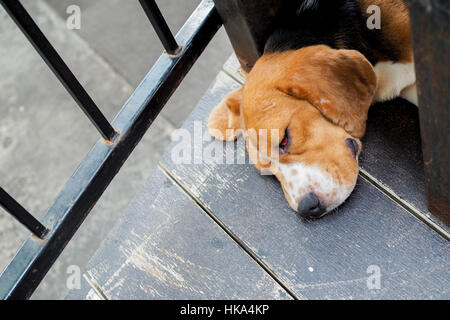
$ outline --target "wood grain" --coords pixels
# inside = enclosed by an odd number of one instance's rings
[[[177,186],[158,169],[154,170],[140,192],[127,209],[122,217],[89,264],[86,272],[108,299],[287,299],[291,298],[281,286],[271,277]]]

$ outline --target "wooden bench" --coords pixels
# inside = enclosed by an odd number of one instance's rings
[[[348,200],[334,213],[315,221],[302,220],[287,205],[278,182],[273,176],[261,176],[251,164],[174,164],[172,155],[176,140],[169,148],[141,190],[91,261],[84,273],[82,288],[69,293],[66,299],[450,299],[450,261],[449,228],[429,213],[427,207],[417,107],[399,99],[392,102],[375,105],[371,110],[361,163],[361,173],[355,190]],[[196,124],[201,121],[204,133],[208,114],[228,92],[242,84],[237,58],[231,57],[182,127],[192,133]],[[218,141],[205,142],[205,145],[225,146],[223,154],[245,155],[243,144],[241,140],[224,144]],[[381,277],[378,289],[370,285],[370,277],[379,271]]]

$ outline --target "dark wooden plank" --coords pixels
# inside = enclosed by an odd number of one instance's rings
[[[107,299],[288,299],[292,297],[271,277],[204,212],[177,186],[157,168],[150,176],[140,192],[127,209],[122,217],[91,261],[87,269],[87,273]]]
[[[446,224],[450,226],[450,107],[450,97],[448,91],[450,84],[450,2],[446,0],[432,0],[426,1],[410,0],[411,22],[418,90],[420,119],[426,177],[427,177],[428,202],[430,211],[441,218]]]
[[[302,220],[288,207],[278,182],[272,176],[262,176],[249,164],[224,165],[219,163],[183,164],[174,164],[170,148],[163,157],[162,166],[219,220],[276,274],[297,297],[310,299],[331,298],[345,299],[354,298],[450,298],[450,247],[446,240],[397,204],[364,179],[360,178],[356,189],[348,201],[335,212],[320,220],[311,222]],[[236,84],[220,73],[218,78],[186,122],[183,128],[192,132],[195,121],[202,121],[204,131],[207,118],[211,110]],[[368,268],[372,265],[379,266],[381,274],[381,289],[369,290],[367,286]],[[239,152],[244,153],[242,139],[235,143],[226,143],[223,157],[237,148]],[[213,146],[218,150],[223,143],[213,141],[204,143],[204,147]]]
[[[217,9],[223,21],[224,26],[243,69],[248,72],[262,53],[264,46],[273,26],[276,15],[283,1],[279,0],[214,0]]]
[[[425,176],[423,166],[421,147],[420,132],[417,107],[402,99],[397,99],[390,102],[376,104],[370,108],[366,135],[363,139],[363,151],[361,155],[360,162],[362,168],[382,183],[387,186],[403,199],[409,202],[422,212],[427,213],[427,208]]]
[[[360,159],[360,163],[363,173],[370,175],[379,187],[386,190],[407,206],[418,212],[424,220],[427,220],[445,232],[450,234],[450,229],[437,217],[431,214],[428,210],[425,174],[424,170],[418,113],[417,107],[402,99],[398,98],[392,101],[376,104],[370,108],[366,135],[363,140],[363,149]],[[245,75],[242,71],[234,54],[227,61],[224,66],[224,71],[241,83],[245,83]]]

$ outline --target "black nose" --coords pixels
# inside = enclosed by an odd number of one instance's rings
[[[326,210],[326,208],[322,206],[319,200],[316,195],[312,192],[306,196],[304,200],[301,201],[298,207],[297,212],[303,217],[310,217],[317,218],[321,216]]]

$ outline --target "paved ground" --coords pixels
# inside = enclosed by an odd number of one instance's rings
[[[0,61],[0,184],[37,217],[41,217],[99,136],[85,117],[5,13],[0,8],[0,46],[2,50]],[[110,121],[163,50],[137,1],[109,0],[22,0],[23,3],[106,115]],[[71,265],[84,266],[146,178],[169,143],[171,130],[180,126],[232,51],[225,34],[221,30],[194,67],[132,155],[33,296],[34,299],[62,299],[66,293],[66,269]],[[4,268],[28,234],[4,212],[0,210],[0,269]],[[159,5],[173,31],[177,31],[197,5],[198,0],[160,0]],[[69,4],[78,4],[82,9],[81,31],[71,31],[65,27],[66,9]]]

